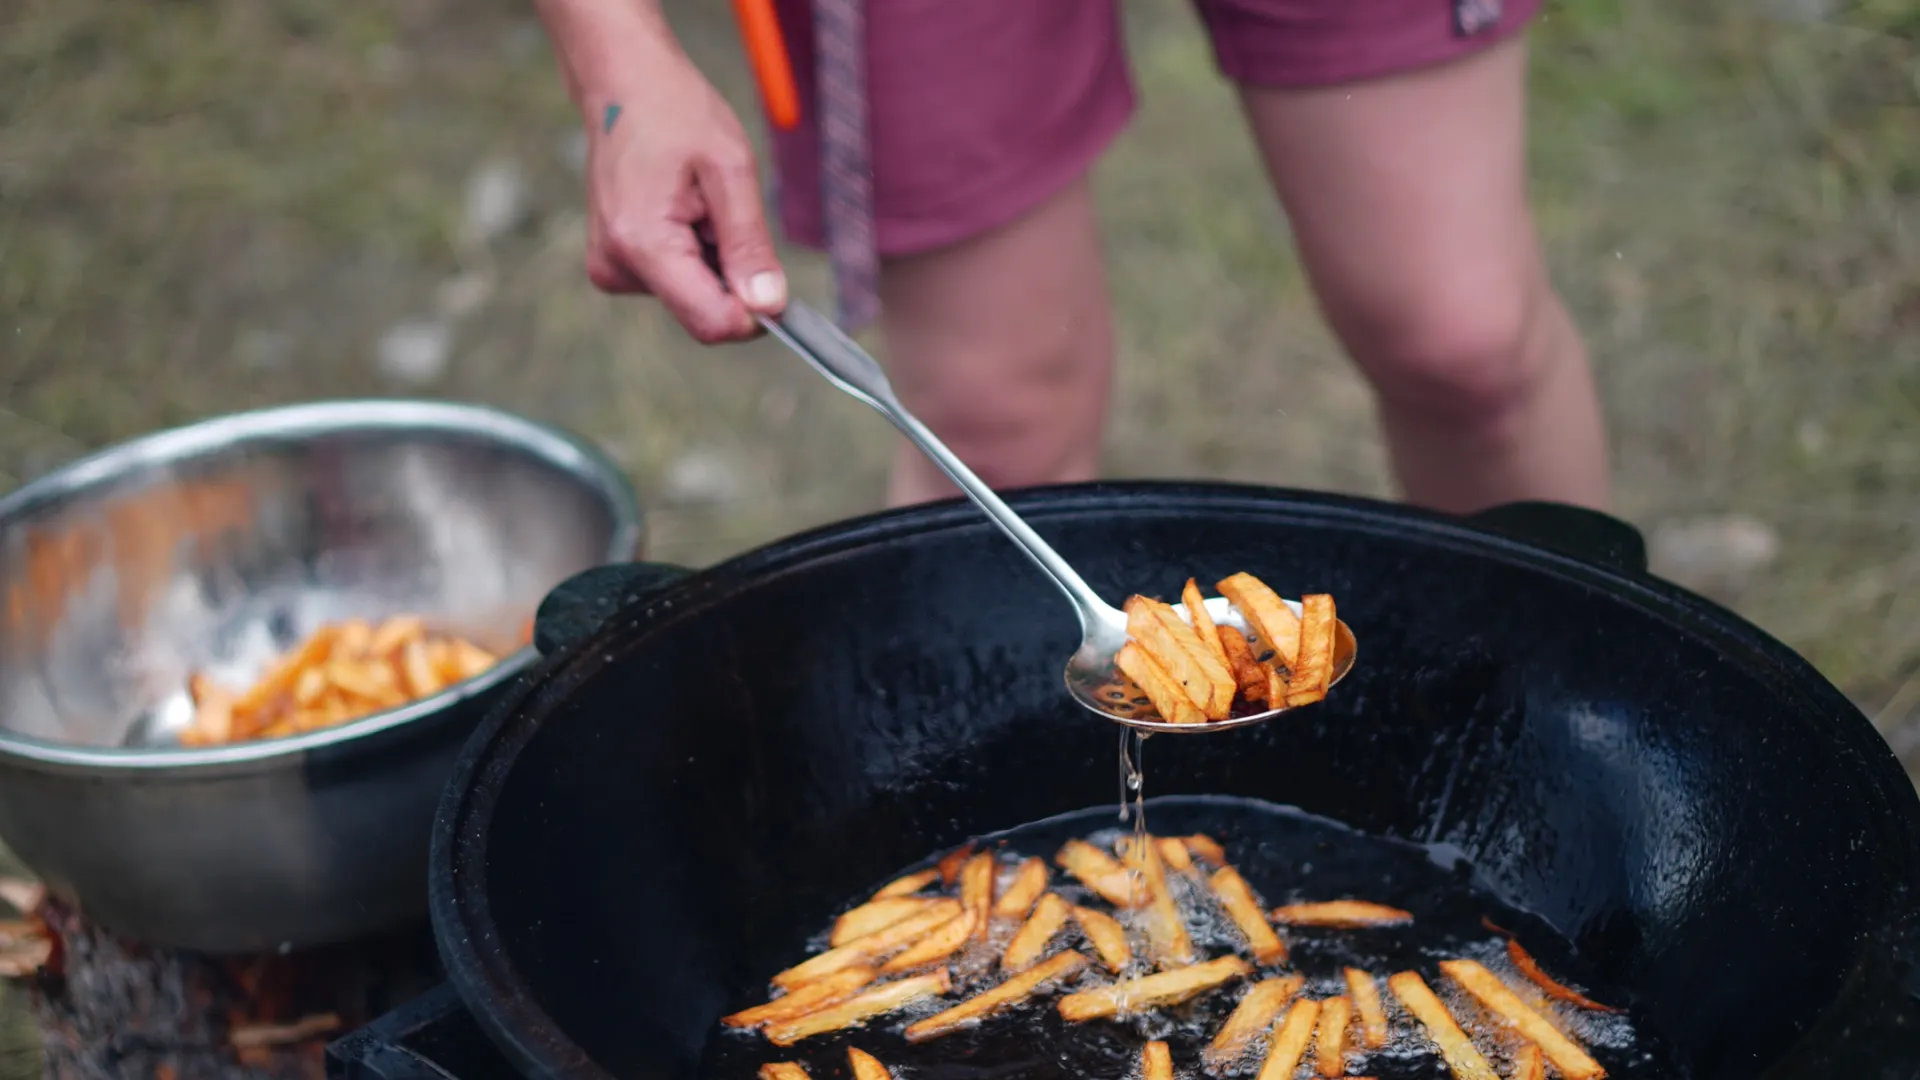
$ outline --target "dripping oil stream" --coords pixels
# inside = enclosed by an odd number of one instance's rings
[[[1120,779],[1119,818],[1122,822],[1132,821],[1134,862],[1130,867],[1130,890],[1137,904],[1142,900],[1146,882],[1140,867],[1149,856],[1146,846],[1149,835],[1146,819],[1144,788],[1144,747],[1151,733],[1124,727],[1120,733],[1119,750]]]

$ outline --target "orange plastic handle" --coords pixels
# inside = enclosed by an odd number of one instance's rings
[[[800,115],[799,97],[788,54],[772,0],[733,0],[734,12],[739,23],[749,62],[759,87],[767,113],[773,125],[780,130],[792,130],[798,123]]]

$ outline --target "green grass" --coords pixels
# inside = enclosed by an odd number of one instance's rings
[[[886,426],[765,344],[713,352],[693,348],[653,305],[593,295],[580,272],[581,194],[556,149],[576,123],[526,6],[512,0],[212,0],[198,5],[19,0],[0,15],[0,490],[87,448],[224,410],[319,396],[410,391],[496,402],[588,432],[632,471],[653,511],[655,553],[696,563],[875,505],[890,444]],[[1535,37],[1532,125],[1536,203],[1552,267],[1593,349],[1614,434],[1623,514],[1644,527],[1706,511],[1751,513],[1779,529],[1784,551],[1771,570],[1722,598],[1819,664],[1920,765],[1920,418],[1920,10],[1908,0],[1859,0],[1817,25],[1761,19],[1758,0],[1552,0]],[[1108,454],[1114,474],[1218,476],[1383,494],[1387,480],[1365,393],[1318,322],[1229,92],[1181,0],[1143,0],[1127,8],[1145,111],[1098,173],[1125,359]],[[446,380],[418,391],[383,382],[371,360],[374,340],[392,322],[430,309],[437,285],[457,273],[490,280],[493,299],[462,325]],[[527,171],[533,215],[526,228],[483,248],[460,237],[462,182],[477,162],[502,156]],[[670,4],[691,49],[737,103],[750,100],[724,5]],[[695,449],[736,463],[745,495],[719,508],[671,503],[663,485],[671,463]],[[795,257],[802,292],[826,295],[818,260]]]

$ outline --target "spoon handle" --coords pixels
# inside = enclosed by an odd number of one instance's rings
[[[898,400],[879,363],[821,313],[798,300],[790,302],[780,318],[760,320],[767,330],[803,358],[837,387],[876,408],[952,479],[959,488],[1045,572],[1073,603],[1085,629],[1102,624],[1111,608],[1058,553]]]
[[[898,399],[881,365],[821,312],[795,298],[779,317],[758,317],[762,328],[804,359],[836,387],[879,411],[953,480],[958,487],[1046,573],[1074,605],[1085,632],[1108,623],[1113,609],[1092,590],[1074,569]],[[708,265],[720,274],[716,248],[702,235],[702,249]]]

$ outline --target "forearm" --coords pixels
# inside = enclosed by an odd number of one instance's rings
[[[570,94],[589,126],[605,124],[611,108],[620,107],[664,67],[690,65],[660,8],[659,0],[535,0],[535,6],[552,42]]]

